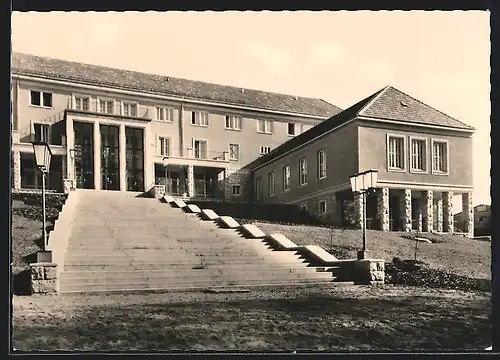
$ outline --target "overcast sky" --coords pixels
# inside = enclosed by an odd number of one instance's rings
[[[63,13],[14,13],[12,23],[12,50],[32,54],[190,79],[311,97],[319,97],[344,109],[388,84],[478,129],[474,137],[474,204],[490,203],[490,117],[489,13],[477,11],[440,11],[267,12],[193,12]],[[460,208],[461,202],[456,198],[456,210]]]

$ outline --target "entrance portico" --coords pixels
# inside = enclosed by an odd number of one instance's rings
[[[69,160],[67,168],[67,178],[72,180],[76,188],[103,190],[140,192],[149,190],[148,185],[153,185],[154,181],[151,177],[151,172],[147,172],[148,138],[147,124],[143,121],[127,119],[110,119],[87,116],[68,114],[66,121],[67,145],[67,156]]]

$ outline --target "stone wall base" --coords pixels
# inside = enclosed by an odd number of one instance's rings
[[[152,192],[153,197],[159,199],[166,195],[166,186],[164,185],[154,185]]]
[[[30,263],[31,273],[31,289],[32,293],[39,294],[41,293],[46,294],[52,294],[57,292],[57,264],[53,263]]]
[[[352,267],[353,273],[353,280],[356,285],[369,285],[384,284],[385,280],[385,261],[378,259],[362,259],[354,262]]]

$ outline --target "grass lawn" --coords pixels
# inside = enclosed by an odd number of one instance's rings
[[[435,243],[418,243],[417,259],[426,263],[429,267],[441,270],[446,270],[459,275],[471,278],[486,279],[491,279],[491,243],[453,235],[421,234]],[[266,233],[280,232],[298,245],[318,245],[329,251],[340,259],[356,258],[356,252],[362,247],[362,230],[351,230],[331,229],[323,227],[284,225],[259,222],[252,222]],[[391,261],[395,256],[405,259],[414,259],[415,249],[415,242],[402,237],[403,233],[367,230],[367,239],[368,247],[373,253],[374,257]]]
[[[204,351],[209,350],[280,351],[303,350],[326,351],[343,351],[414,350],[425,349],[438,350],[483,349],[490,345],[491,332],[490,321],[490,294],[417,288],[386,285],[379,287],[336,285],[338,286],[252,289],[249,293],[207,294],[199,292],[185,293],[74,296],[49,296],[13,297],[13,347],[19,351],[60,349],[89,351],[186,350]]]

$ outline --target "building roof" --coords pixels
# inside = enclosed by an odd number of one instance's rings
[[[249,107],[274,111],[286,112],[321,117],[328,117],[338,113],[343,110],[323,100],[314,98],[298,97],[289,95],[215,84],[178,78],[87,64],[14,52],[12,56],[12,70],[13,74],[43,77],[59,80],[63,80],[92,85],[103,86],[162,95],[181,97],[186,99],[207,101],[215,103]]]
[[[369,104],[359,111],[358,115],[381,119],[399,121],[407,123],[411,123],[433,125],[473,130],[474,128],[435,109],[391,86],[388,86],[379,92],[379,95]]]
[[[353,119],[359,116],[365,116],[376,119],[391,120],[403,123],[423,124],[441,126],[444,128],[457,128],[471,130],[475,129],[461,122],[446,115],[390,86],[389,85],[348,108],[311,128],[305,132],[289,140],[265,155],[258,158],[246,166],[249,168],[254,169],[292,150]]]

